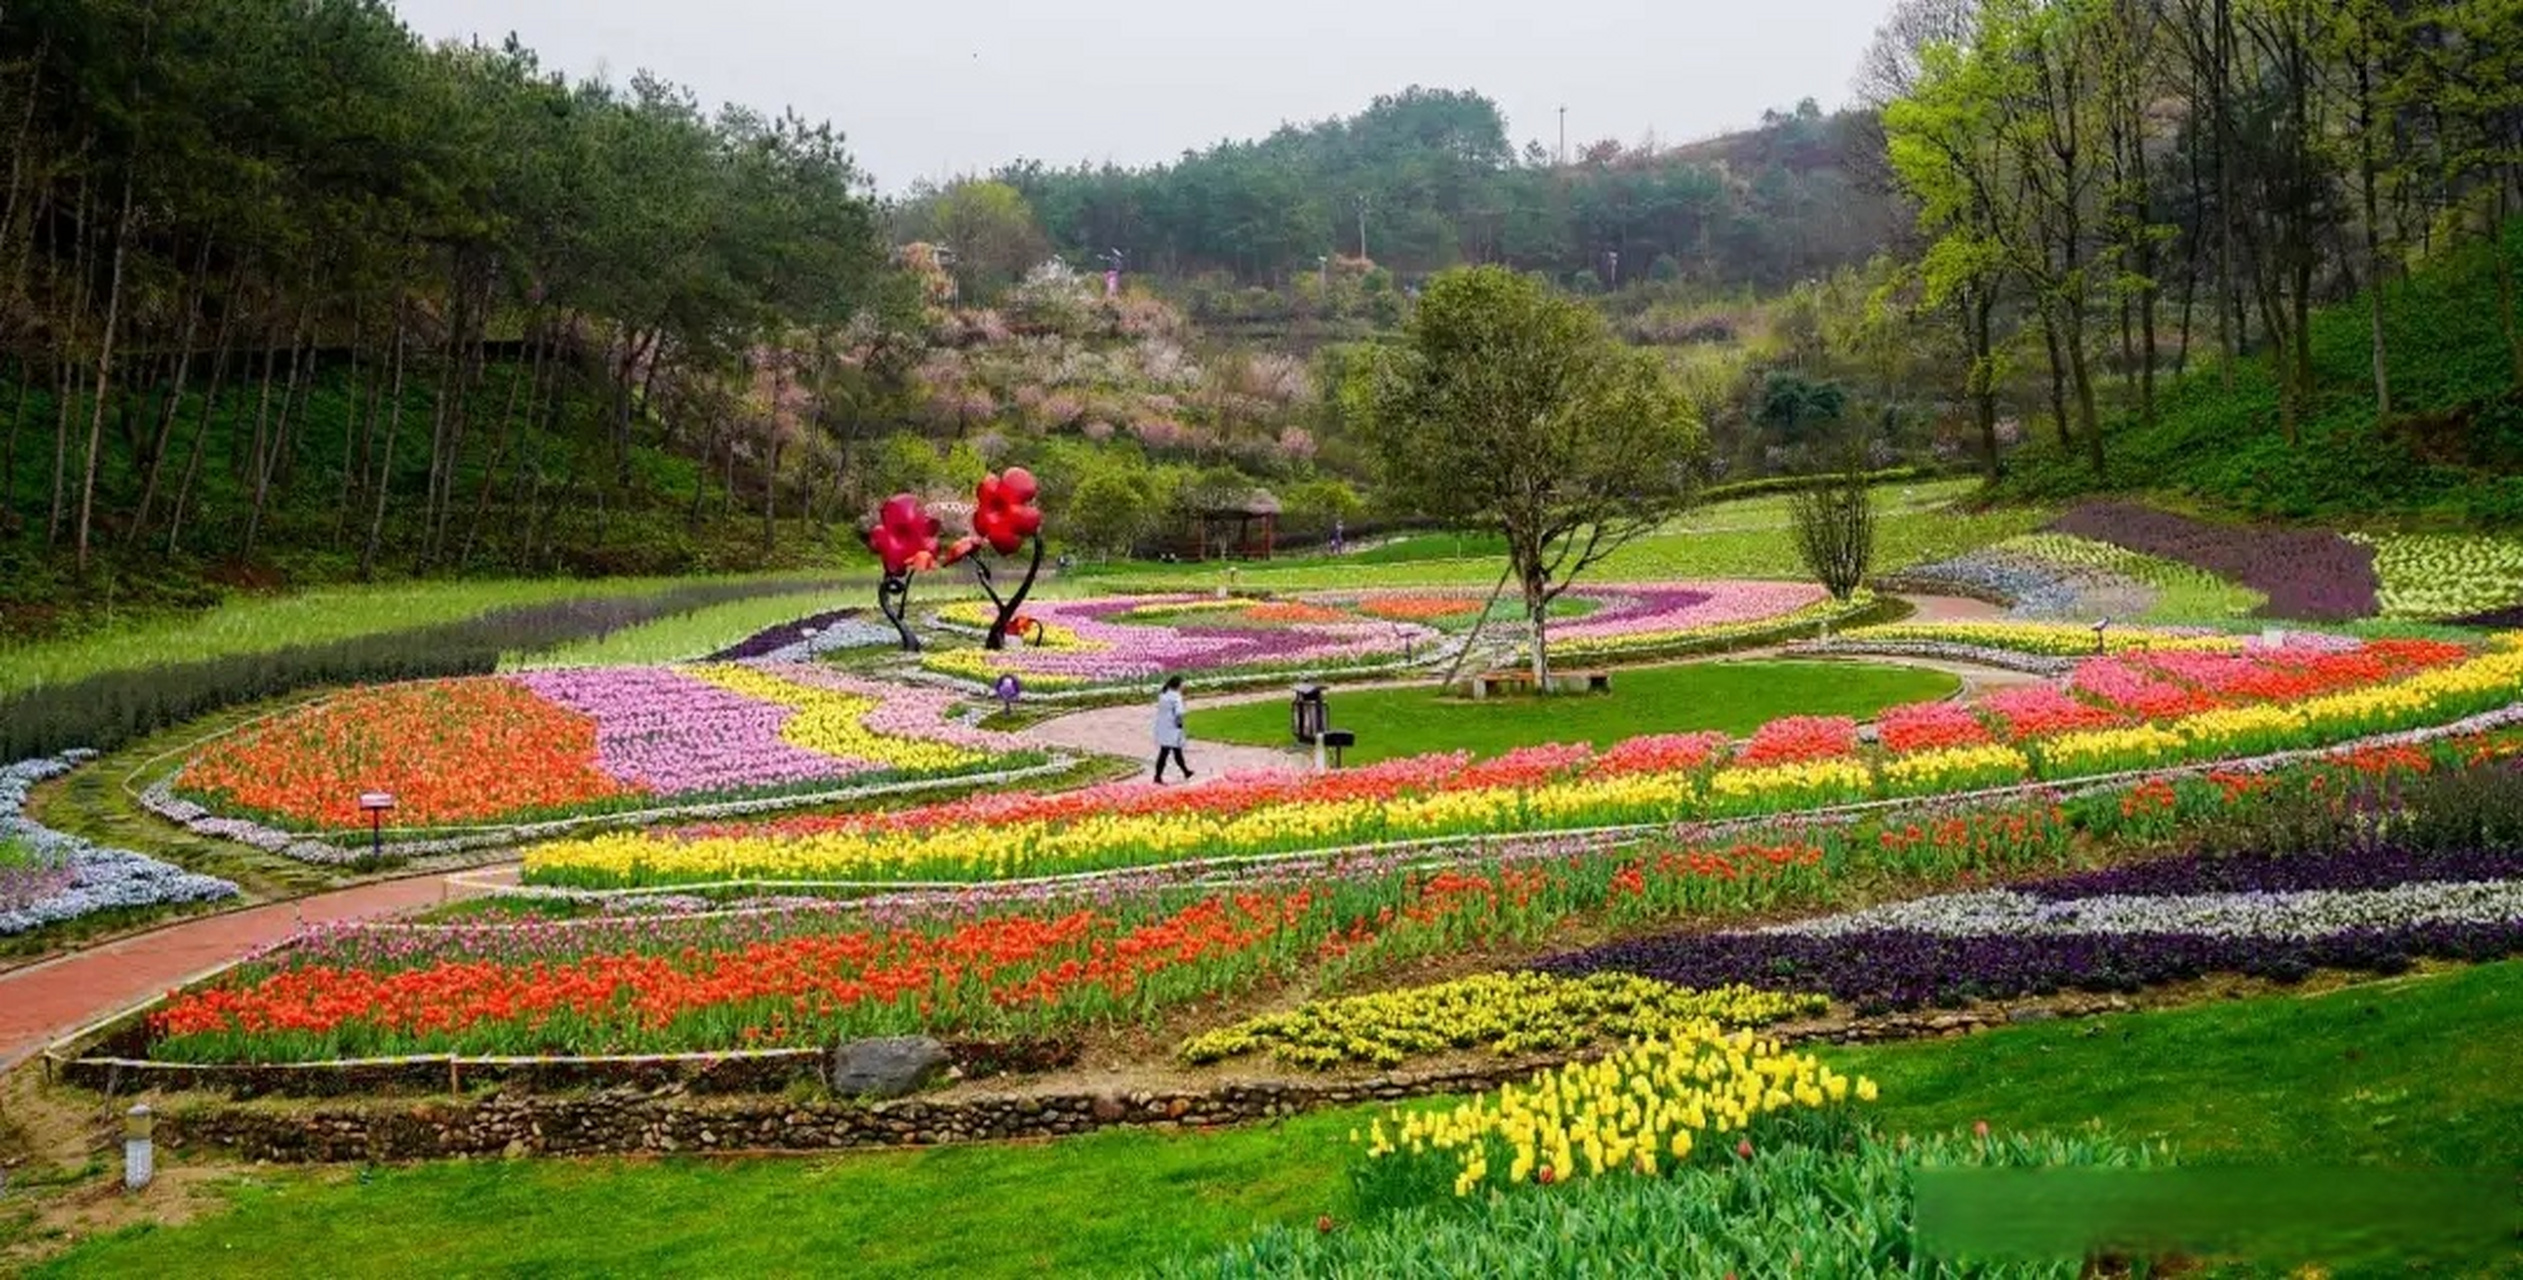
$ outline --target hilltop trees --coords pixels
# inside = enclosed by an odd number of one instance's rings
[[[836,331],[876,300],[883,261],[863,177],[830,127],[736,110],[706,117],[685,91],[644,76],[624,88],[564,82],[519,45],[424,47],[379,0],[31,0],[0,9],[0,116],[10,140],[0,211],[0,384],[12,388],[7,504],[41,495],[26,531],[85,564],[105,545],[251,557],[284,517],[302,540],[328,527],[367,565],[441,566],[489,553],[523,566],[549,553],[555,521],[573,519],[573,539],[602,546],[613,514],[653,495],[633,455],[668,444],[748,454],[763,478],[766,524],[780,473],[820,425],[814,394],[836,363],[767,359],[762,349]],[[49,428],[48,476],[19,465],[19,437]],[[720,422],[703,382],[733,393]]]

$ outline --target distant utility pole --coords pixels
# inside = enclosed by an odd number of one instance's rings
[[[1370,204],[1369,196],[1361,192],[1355,198],[1358,221],[1358,235],[1360,247],[1359,257],[1362,261],[1370,260],[1368,250],[1366,228],[1367,215]]]
[[[1567,162],[1566,133],[1566,107],[1563,105],[1558,108],[1559,132],[1557,163],[1563,167]]]

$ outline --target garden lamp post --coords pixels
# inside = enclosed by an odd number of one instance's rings
[[[134,1104],[126,1114],[124,1129],[125,1162],[124,1185],[128,1191],[140,1191],[150,1185],[154,1175],[154,1117],[150,1107],[144,1103]]]
[[[366,792],[359,797],[359,806],[370,818],[372,830],[372,856],[382,857],[382,821],[385,814],[396,807],[396,797],[390,792]]]

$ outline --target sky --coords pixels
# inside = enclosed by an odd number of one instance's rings
[[[1410,85],[1477,90],[1500,104],[1513,142],[1557,147],[1563,105],[1570,153],[1591,140],[1685,142],[1756,123],[1762,111],[1812,96],[1827,108],[1845,102],[1851,72],[1890,0],[1286,0],[1226,5],[1196,0],[977,0],[937,7],[886,0],[396,0],[404,21],[424,37],[501,39],[513,30],[553,69],[625,82],[640,68],[688,86],[709,106],[729,101],[832,121],[883,192],[898,193],[914,181],[983,172],[1014,159],[1148,165],[1224,139],[1258,138],[1280,125],[1356,113],[1375,97]]]

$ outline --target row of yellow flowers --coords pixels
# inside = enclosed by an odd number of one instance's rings
[[[875,699],[802,685],[747,667],[730,664],[706,664],[685,668],[688,674],[748,698],[793,709],[796,713],[780,728],[780,739],[797,747],[838,758],[873,760],[895,769],[928,772],[967,768],[985,759],[981,754],[964,748],[925,739],[889,736],[870,731],[863,722],[879,705]]]
[[[1854,629],[1844,634],[1844,640],[1955,644],[2007,650],[2043,656],[2070,657],[2093,655],[2097,650],[2096,632],[2090,624],[2026,621],[1886,623]],[[2133,627],[2105,628],[2100,644],[2108,652],[2153,651],[2233,652],[2243,647],[2241,638],[2220,634],[2200,635]]]
[[[1734,985],[1705,990],[1680,987],[1630,973],[1600,972],[1574,978],[1529,971],[1506,971],[1389,992],[1313,1001],[1292,1010],[1263,1015],[1188,1039],[1179,1051],[1189,1063],[1207,1063],[1267,1050],[1282,1061],[1318,1069],[1358,1063],[1390,1068],[1418,1055],[1477,1048],[1502,1056],[1579,1049],[1595,1043],[1673,1038],[1711,1021],[1730,1029],[1758,1027],[1828,1008],[1827,996],[1765,991]]]
[[[2391,684],[2312,698],[2293,705],[2214,709],[2163,723],[2073,733],[2022,744],[1965,746],[1893,756],[1870,752],[1784,765],[1568,777],[1521,785],[1409,792],[1387,798],[1269,800],[1241,809],[1121,813],[1097,810],[1077,817],[988,823],[954,821],[915,831],[842,825],[801,830],[739,828],[702,834],[616,833],[543,845],[526,852],[526,874],[534,881],[598,886],[666,884],[750,877],[777,879],[984,879],[1161,864],[1197,857],[1246,856],[1436,838],[1543,832],[1796,812],[1884,797],[1926,796],[2328,745],[2373,734],[2446,723],[2523,699],[2523,650],[2509,644]],[[952,749],[885,739],[840,746],[856,719],[836,714],[791,731],[811,735],[808,746],[913,764],[909,756]]]
[[[1670,1039],[1641,1042],[1594,1063],[1572,1064],[1438,1113],[1397,1111],[1374,1121],[1361,1139],[1369,1161],[1450,1160],[1455,1194],[1462,1197],[1486,1187],[1630,1173],[1653,1177],[1686,1161],[1721,1135],[1740,1133],[1763,1116],[1815,1111],[1878,1097],[1874,1082],[1833,1072],[1812,1055],[1783,1053],[1777,1043],[1701,1022]]]

